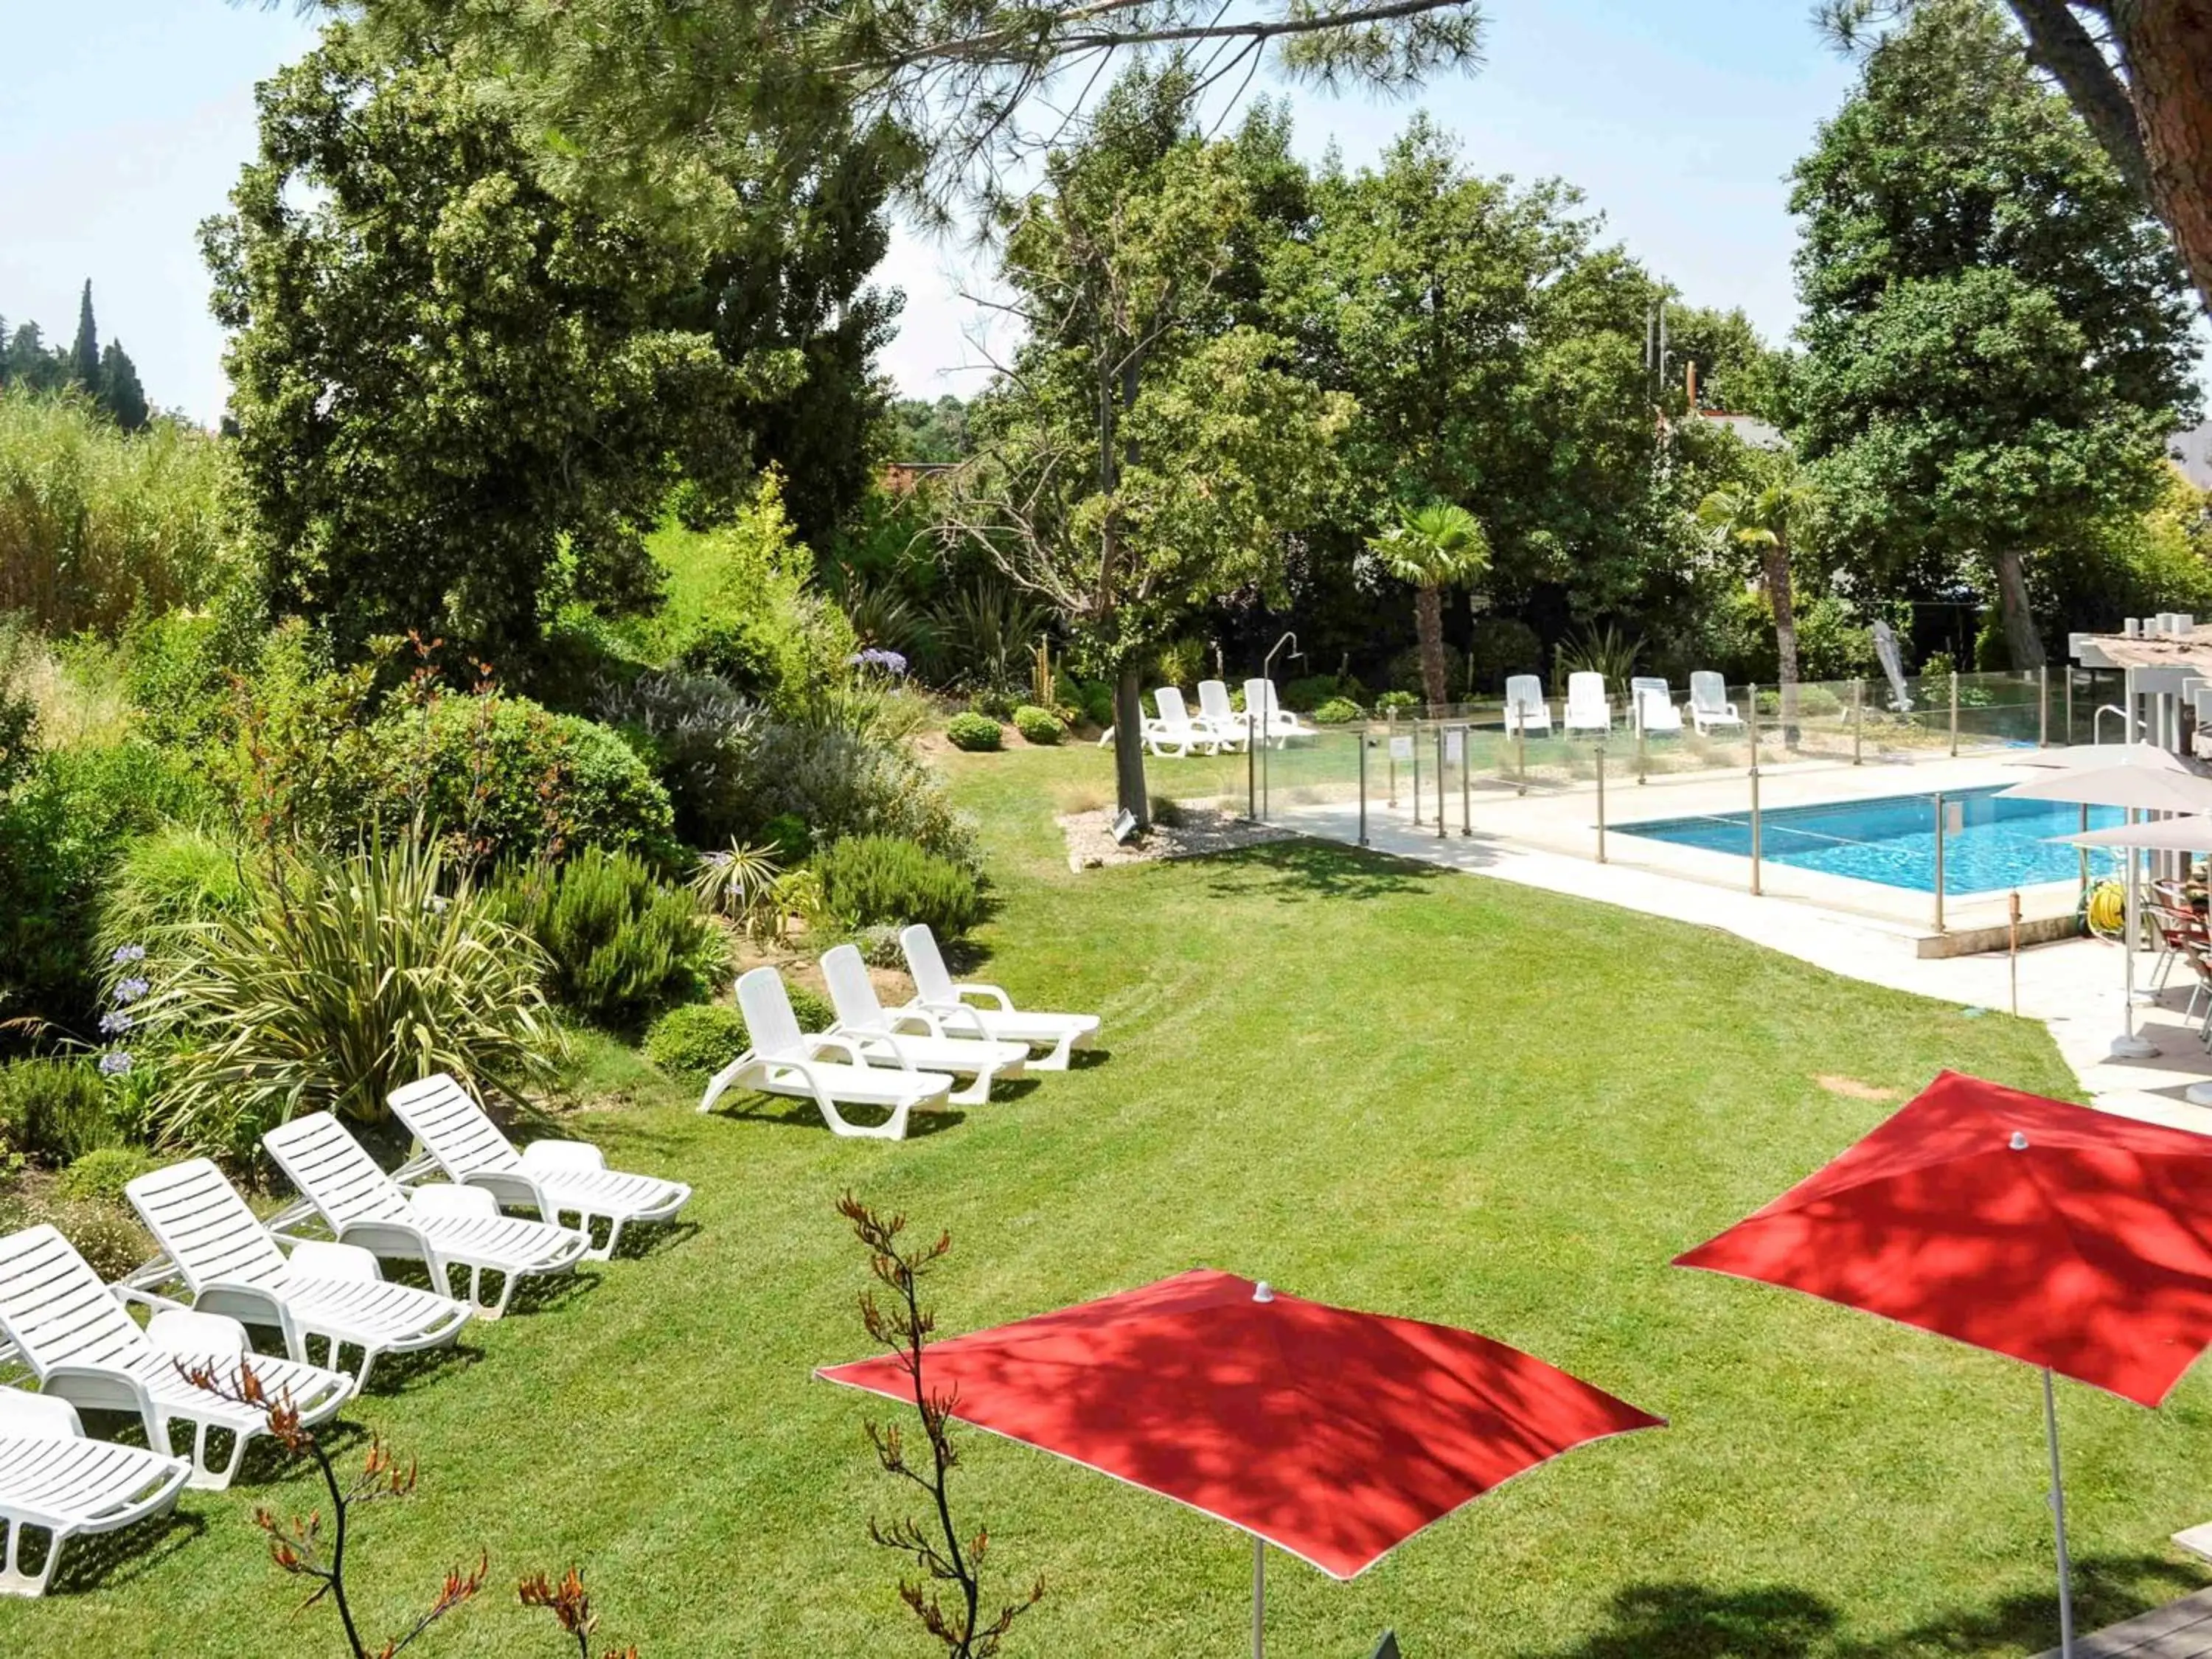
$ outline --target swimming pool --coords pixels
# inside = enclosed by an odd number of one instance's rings
[[[1760,839],[1762,860],[1925,893],[1936,890],[1933,796],[1923,794],[1762,811]],[[1949,894],[1980,893],[2076,878],[2080,868],[2078,850],[2049,840],[2080,830],[2081,807],[2063,803],[1996,798],[2002,785],[1947,793],[1944,889]],[[1751,850],[1750,814],[1741,812],[1623,824],[1618,831],[1692,848],[1747,857]],[[2119,823],[2124,815],[2117,808],[2091,808],[2089,823],[2093,829]]]

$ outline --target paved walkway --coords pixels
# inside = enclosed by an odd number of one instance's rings
[[[2206,1659],[2212,1655],[2212,1590],[2201,1591],[2075,1641],[2075,1659]],[[2060,1650],[2054,1647],[2039,1659],[2059,1659]]]

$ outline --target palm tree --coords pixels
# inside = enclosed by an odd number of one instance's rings
[[[1793,521],[1802,519],[1809,507],[1810,491],[1787,469],[1765,485],[1731,483],[1708,493],[1696,511],[1699,521],[1720,532],[1728,544],[1755,555],[1774,618],[1778,648],[1778,679],[1785,742],[1795,742],[1799,672],[1790,562],[1790,531]]]
[[[1491,554],[1486,534],[1476,517],[1464,508],[1449,503],[1437,502],[1401,512],[1400,522],[1381,536],[1369,538],[1367,544],[1392,576],[1415,585],[1416,616],[1425,700],[1432,706],[1449,701],[1448,676],[1442,634],[1442,593],[1446,587],[1480,574],[1489,567]]]

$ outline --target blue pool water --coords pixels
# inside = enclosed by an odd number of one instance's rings
[[[1762,860],[1931,894],[1936,890],[1933,796],[1915,795],[1761,811]],[[2078,850],[2049,840],[2080,831],[2081,808],[2069,804],[1996,798],[1999,786],[1946,794],[1945,892],[1971,894],[2076,878],[2080,868]],[[1620,826],[1620,832],[1747,858],[1751,849],[1750,816],[1746,812],[1646,822]],[[2091,808],[2089,827],[2104,828],[2122,822],[2119,809]]]

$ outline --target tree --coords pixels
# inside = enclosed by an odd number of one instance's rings
[[[1443,644],[1441,595],[1445,587],[1466,581],[1488,567],[1489,548],[1480,522],[1462,507],[1437,501],[1404,513],[1397,524],[1380,536],[1369,538],[1368,546],[1391,576],[1413,585],[1425,698],[1431,706],[1443,705],[1450,700]]]
[[[2203,305],[2212,309],[2212,26],[2203,0],[2009,0],[2010,10],[2026,33],[2031,61],[2057,81],[2122,178],[2171,230]],[[1860,48],[1884,25],[1910,13],[1918,0],[1827,0],[1819,9],[1827,27],[1847,47]]]
[[[99,374],[99,403],[126,432],[143,429],[149,420],[149,406],[134,364],[118,339],[102,349]]]
[[[2039,83],[2014,35],[1990,0],[1928,0],[1866,54],[1857,89],[1796,169],[1792,205],[1806,222],[1797,263],[1806,355],[1795,386],[1800,446],[1830,511],[1833,538],[1876,586],[1917,572],[1974,572],[1999,605],[2013,666],[2034,667],[2045,658],[2030,600],[2030,559],[2082,544],[2109,515],[2142,511],[2157,494],[2166,433],[2193,418],[2185,281],[2168,244],[2062,97]]]
[[[97,398],[100,386],[100,356],[93,303],[91,283],[88,278],[82,286],[76,331],[68,364],[71,380],[90,396]]]
[[[1707,494],[1698,503],[1696,516],[1729,546],[1751,555],[1773,616],[1785,742],[1794,741],[1799,678],[1796,605],[1791,565],[1793,526],[1810,514],[1812,494],[1799,477],[1793,460],[1787,455],[1754,459],[1747,450],[1743,457],[1753,474],[1749,481],[1728,483]]]
[[[348,653],[378,635],[420,629],[502,659],[529,650],[550,606],[570,596],[620,608],[650,603],[659,579],[643,545],[677,471],[726,495],[763,454],[804,445],[809,368],[866,355],[883,326],[883,307],[859,295],[860,272],[881,251],[863,226],[880,207],[882,181],[846,149],[824,150],[784,194],[715,227],[725,234],[560,200],[540,184],[506,111],[464,72],[446,40],[369,34],[343,22],[328,26],[317,49],[259,88],[261,155],[244,170],[228,216],[203,228],[221,319],[235,332],[228,354],[241,477],[283,610],[318,618]]]
[[[1337,483],[1333,445],[1350,415],[1350,399],[1322,392],[1281,366],[1286,343],[1232,318],[1220,289],[1252,210],[1234,143],[1202,142],[1191,128],[1188,70],[1172,64],[1159,71],[1133,70],[1106,96],[1085,144],[1049,158],[1043,188],[1012,211],[1000,273],[1028,337],[1003,376],[972,408],[979,454],[938,501],[945,536],[982,546],[1011,580],[1053,607],[1083,659],[1115,681],[1118,800],[1142,825],[1150,822],[1140,732],[1142,675],[1149,658],[1199,606],[1226,593],[1279,590],[1288,538],[1312,522]]]

